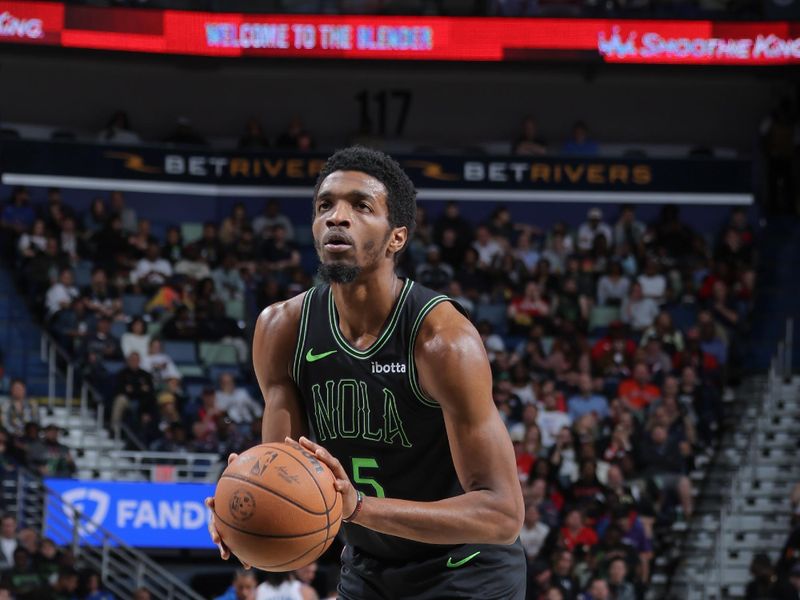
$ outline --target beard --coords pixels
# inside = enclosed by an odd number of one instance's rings
[[[350,265],[339,263],[321,263],[318,269],[318,276],[326,283],[336,283],[345,284],[352,283],[358,276],[361,272],[361,267],[354,265]]]

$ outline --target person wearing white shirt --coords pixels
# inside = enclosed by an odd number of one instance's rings
[[[225,373],[220,376],[220,388],[216,393],[216,399],[215,404],[217,409],[222,412],[226,412],[228,416],[234,423],[241,424],[248,424],[254,419],[262,415],[263,407],[254,400],[244,388],[237,388],[235,382],[233,375],[229,373]]]
[[[272,234],[273,227],[276,225],[282,225],[285,231],[285,238],[288,240],[294,240],[294,232],[291,220],[285,215],[280,212],[280,203],[276,200],[269,200],[265,206],[264,213],[255,218],[252,223],[252,227],[255,234],[264,238],[269,238]]]
[[[602,306],[619,306],[628,294],[630,286],[630,280],[623,275],[622,266],[618,261],[612,261],[609,268],[609,272],[601,277],[598,284],[597,295],[598,304]]]
[[[649,258],[646,263],[644,273],[640,274],[637,281],[641,286],[644,297],[653,299],[656,303],[661,304],[665,301],[667,289],[667,280],[665,276],[659,272],[657,261]]]
[[[631,286],[631,290],[629,295],[623,302],[621,309],[621,319],[624,323],[629,324],[632,329],[639,332],[643,331],[652,325],[659,312],[659,306],[653,298],[645,297],[643,291],[643,287],[638,281]]]
[[[526,553],[528,560],[531,561],[537,557],[543,546],[550,531],[549,526],[541,522],[538,508],[535,504],[531,504],[526,509],[524,522],[520,534],[520,541]]]
[[[158,384],[172,378],[180,379],[181,375],[171,357],[163,352],[160,340],[154,339],[149,342],[148,354],[142,356],[140,367],[152,375],[155,383]]]
[[[73,300],[79,296],[79,290],[74,284],[73,272],[69,269],[64,269],[60,272],[58,282],[54,283],[47,291],[45,299],[45,305],[48,317],[51,317],[61,310],[70,306]]]
[[[2,555],[0,558],[1,564],[8,565],[8,569],[14,565],[13,556],[18,544],[17,539],[17,522],[15,517],[7,514],[0,519],[0,552]]]
[[[314,589],[298,580],[290,573],[271,573],[269,572],[265,574],[266,580],[260,584],[256,590],[256,600],[317,600],[318,597]]]
[[[23,233],[20,237],[18,243],[18,251],[22,257],[29,258],[34,256],[38,253],[44,253],[46,249],[47,245],[46,226],[44,220],[37,218],[34,222],[30,233]]]
[[[554,393],[550,392],[546,392],[542,398],[542,409],[538,412],[537,423],[541,434],[542,446],[546,448],[552,447],[560,430],[565,427],[570,428],[572,424],[572,420],[567,413],[557,410],[556,405],[556,397]]]
[[[150,337],[147,333],[145,321],[139,317],[135,317],[129,325],[128,331],[123,334],[120,341],[123,354],[126,358],[133,352],[137,352],[141,358],[145,356],[149,353]]]
[[[238,268],[236,257],[232,254],[225,254],[222,265],[212,271],[212,276],[215,286],[219,293],[221,299],[226,302],[244,299],[245,287],[246,287]]]
[[[587,252],[591,251],[594,245],[595,236],[601,235],[605,237],[609,248],[612,246],[612,231],[609,225],[602,221],[603,214],[601,208],[594,207],[589,210],[587,215],[588,221],[579,226],[577,238],[577,245],[579,250]]]
[[[172,274],[172,267],[169,261],[160,257],[160,249],[158,244],[154,242],[148,245],[147,249],[146,256],[138,261],[135,268],[130,275],[132,283],[137,284],[148,289],[154,289],[164,283]]]
[[[497,241],[493,239],[488,228],[484,226],[479,226],[476,231],[476,239],[473,243],[472,246],[479,255],[479,263],[486,267],[492,264],[494,260],[502,251],[502,247]]]

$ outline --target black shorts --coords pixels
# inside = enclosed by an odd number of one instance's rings
[[[509,546],[470,544],[456,547],[443,554],[416,561],[403,562],[385,561],[346,546],[342,554],[341,577],[338,590],[340,600],[447,600],[455,599],[492,600],[524,600],[526,585],[526,562],[522,544],[518,541]]]

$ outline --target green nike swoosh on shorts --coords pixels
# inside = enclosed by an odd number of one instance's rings
[[[456,562],[453,562],[453,558],[449,556],[446,566],[449,568],[458,568],[464,565],[476,557],[482,552],[477,551],[472,554]]]
[[[320,360],[328,356],[337,352],[337,350],[333,350],[314,355],[313,352],[313,347],[307,351],[306,358],[307,362],[312,363],[316,361]]]

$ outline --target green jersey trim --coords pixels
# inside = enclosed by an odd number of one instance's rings
[[[420,311],[412,328],[408,350],[409,354],[408,359],[408,375],[411,388],[417,398],[423,405],[435,408],[439,408],[439,403],[426,395],[419,384],[417,377],[414,356],[415,343],[419,330],[424,319],[431,310],[440,303],[450,300],[448,296],[442,295],[438,295],[429,300]]]
[[[310,310],[310,303],[316,288],[312,287],[306,293],[303,302],[299,327],[298,332],[298,336],[292,368],[292,377],[295,383],[299,386],[300,374],[300,366],[302,363],[302,351],[305,343],[307,327]]]
[[[329,321],[332,334],[336,342],[342,350],[354,358],[363,359],[368,359],[378,353],[391,337],[399,320],[402,308],[414,284],[412,280],[406,279],[404,286],[398,298],[390,319],[383,332],[377,340],[365,350],[359,350],[350,345],[349,343],[340,332],[338,316],[334,302],[332,290],[328,289],[328,299]]]

